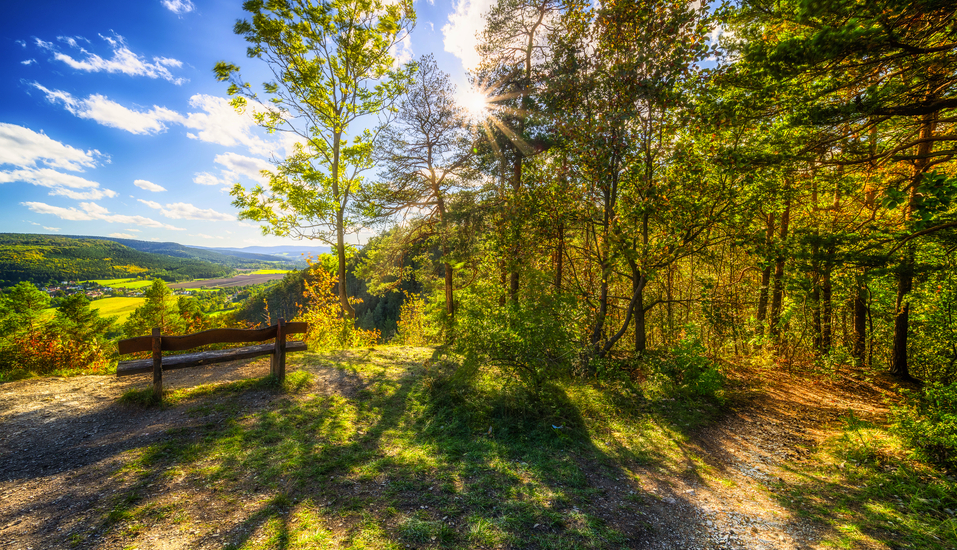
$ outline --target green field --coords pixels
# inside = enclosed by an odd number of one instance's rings
[[[118,316],[118,322],[123,323],[135,309],[145,302],[145,298],[123,297],[114,297],[91,301],[91,307],[97,311],[101,317]]]
[[[93,282],[102,286],[116,288],[122,288],[133,289],[142,288],[152,285],[152,280],[142,280],[130,278],[117,278],[115,279],[93,279],[85,282]]]

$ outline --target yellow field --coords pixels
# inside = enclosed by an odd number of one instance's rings
[[[124,322],[133,311],[145,302],[145,298],[123,297],[113,297],[92,301],[91,307],[97,310],[100,316],[105,317],[114,316],[118,316],[118,323]]]
[[[291,270],[278,270],[262,269],[248,273],[248,275],[253,275],[274,274],[284,274],[292,272]]]

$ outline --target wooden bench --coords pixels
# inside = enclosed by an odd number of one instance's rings
[[[308,324],[299,322],[287,323],[280,318],[277,324],[263,329],[244,330],[240,329],[214,329],[182,336],[162,336],[159,328],[153,328],[152,335],[121,340],[118,344],[120,355],[148,351],[152,351],[152,358],[120,361],[117,367],[117,377],[153,372],[154,395],[162,397],[162,371],[194,367],[267,355],[272,355],[270,373],[283,381],[285,374],[285,353],[308,350],[306,343],[301,341],[286,342],[286,335],[307,333]],[[170,356],[164,359],[162,351],[183,351],[211,344],[260,342],[275,338],[275,343]]]

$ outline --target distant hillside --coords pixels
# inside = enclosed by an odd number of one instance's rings
[[[78,238],[54,235],[18,234],[0,234],[0,286],[9,286],[21,281],[30,281],[41,285],[51,281],[99,279],[144,275],[175,281],[203,278],[227,277],[232,271],[232,267],[193,257],[180,257],[140,251],[109,239],[89,238]]]
[[[252,246],[240,248],[217,247],[208,249],[230,254],[241,253],[266,254],[280,257],[292,260],[297,260],[304,256],[316,256],[331,253],[331,248],[327,246],[284,245],[283,245],[281,246]]]
[[[241,249],[218,249],[187,246],[172,242],[158,242],[109,237],[71,236],[66,237],[81,239],[93,239],[113,241],[139,251],[176,257],[197,259],[234,267],[262,267],[262,262],[289,261],[285,258]]]

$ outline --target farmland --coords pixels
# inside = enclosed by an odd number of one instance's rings
[[[210,288],[214,287],[221,288],[239,287],[260,284],[282,279],[287,272],[279,270],[262,270],[262,271],[239,275],[233,277],[227,278],[196,280],[185,282],[170,284],[170,288],[177,289],[189,289]]]

